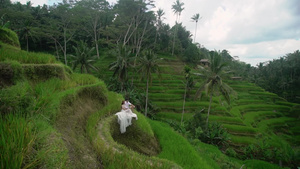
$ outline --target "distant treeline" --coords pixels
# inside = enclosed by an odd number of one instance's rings
[[[257,84],[266,90],[275,93],[291,102],[300,103],[300,51],[298,50],[293,53],[285,54],[287,55],[271,61],[259,64],[257,68],[253,68],[253,69],[249,74],[251,81]]]
[[[60,60],[69,66],[71,59],[69,55],[75,53],[74,48],[82,41],[88,46],[95,47],[95,54],[99,59],[101,56],[101,52],[110,49],[114,49],[118,45],[124,45],[131,49],[132,53],[137,56],[145,49],[153,49],[155,53],[162,54],[175,55],[181,58],[185,63],[196,66],[200,60],[206,58],[209,53],[217,51],[210,51],[198,43],[193,42],[191,32],[187,30],[179,21],[172,27],[164,22],[164,16],[165,12],[161,9],[155,12],[148,10],[153,7],[153,0],[140,1],[130,0],[120,0],[115,4],[110,4],[105,0],[93,0],[77,1],[65,0],[61,3],[50,6],[45,5],[41,6],[33,7],[32,3],[28,2],[24,5],[18,2],[13,4],[10,0],[2,0],[0,4],[0,27],[6,27],[15,31],[18,35],[22,49],[32,51],[39,51],[53,54]],[[275,93],[293,102],[300,102],[300,90],[298,86],[300,85],[299,50],[289,54],[279,59],[259,64],[258,67],[253,67],[249,64],[239,61],[230,55],[226,49],[220,51],[224,61],[228,62],[232,76],[238,77],[255,83],[267,90]],[[173,8],[174,15],[178,15],[183,9],[181,5],[181,8]]]

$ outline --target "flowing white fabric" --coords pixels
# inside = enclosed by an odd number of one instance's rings
[[[125,133],[126,132],[126,128],[130,125],[132,124],[132,118],[138,119],[136,114],[131,111],[131,109],[125,109],[127,110],[122,109],[121,111],[115,114],[116,115],[118,116],[118,122],[120,125],[120,131],[121,133]]]

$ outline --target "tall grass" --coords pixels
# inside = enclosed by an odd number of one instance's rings
[[[199,156],[195,150],[187,140],[171,129],[168,125],[161,122],[153,121],[149,120],[149,122],[158,138],[162,148],[162,152],[158,155],[160,158],[164,158],[175,162],[180,165],[184,168],[189,169],[200,168],[210,169],[214,168],[206,162],[203,158]]]
[[[57,131],[48,119],[47,117],[41,114],[35,117],[34,118],[34,126],[36,133],[36,140],[34,146],[36,150],[36,152],[31,152],[34,153],[30,156],[37,161],[37,166],[40,168],[70,168],[68,152],[68,150],[66,147],[65,143],[62,139],[62,135]]]
[[[27,120],[19,114],[9,114],[5,116],[0,116],[0,153],[0,164],[1,168],[18,169],[22,167],[27,167],[22,165],[23,163],[35,140],[35,134],[32,130],[32,126],[28,120]],[[28,166],[33,164],[27,164]]]
[[[48,54],[44,53],[28,52],[27,51],[19,50],[8,45],[1,43],[2,47],[0,49],[0,61],[11,60],[19,61],[20,63],[27,64],[47,64],[60,63],[56,60],[55,56]]]
[[[32,90],[32,89],[29,83],[25,81],[26,82],[17,82],[17,84],[7,88],[2,88],[0,91],[0,108],[1,114],[4,113],[8,113],[21,112],[19,111],[26,113],[28,109],[30,109],[34,103],[34,96]]]
[[[79,85],[87,85],[94,84],[99,82],[99,79],[94,76],[87,74],[72,73],[70,77],[72,81]]]

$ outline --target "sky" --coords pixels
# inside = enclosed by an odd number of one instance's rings
[[[239,60],[254,66],[262,62],[271,61],[300,49],[300,0],[179,0],[184,3],[184,9],[181,14],[180,21],[193,35],[192,40],[196,32],[196,42],[210,50],[218,50],[222,51],[224,49],[228,50],[231,56],[238,56]],[[151,10],[157,11],[160,8],[165,11],[165,17],[163,21],[171,26],[175,24],[176,17],[172,10],[172,5],[176,0],[155,0],[156,7]],[[34,6],[45,4],[51,5],[54,3],[61,2],[61,0],[31,0]],[[198,23],[196,31],[196,23],[191,21],[191,17],[197,13],[200,13],[201,18]],[[19,1],[25,4],[27,0],[12,0],[12,2]],[[107,0],[111,3],[116,3],[118,0]]]

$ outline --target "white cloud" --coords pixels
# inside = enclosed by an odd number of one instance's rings
[[[34,6],[39,6],[37,5],[43,6],[44,4],[48,4],[48,0],[12,0],[10,1],[14,3],[15,2],[19,2],[23,4],[25,4],[29,1],[31,1],[33,7]]]

